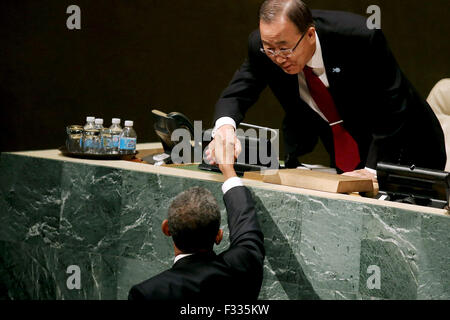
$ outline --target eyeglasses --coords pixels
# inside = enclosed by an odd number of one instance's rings
[[[263,54],[264,53],[271,58],[276,58],[274,57],[279,56],[286,59],[287,58],[288,58],[295,54],[294,53],[295,50],[298,46],[306,34],[308,32],[305,32],[301,37],[295,46],[291,49],[285,49],[275,50],[260,48],[260,50]]]

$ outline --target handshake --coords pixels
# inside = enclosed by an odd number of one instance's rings
[[[236,136],[234,127],[230,125],[222,125],[217,131],[214,138],[208,146],[208,149],[206,150],[207,160],[212,164],[217,164],[219,168],[224,175],[226,179],[232,176],[236,176],[234,169],[234,165],[235,161],[238,157],[242,149],[241,144],[239,140]]]

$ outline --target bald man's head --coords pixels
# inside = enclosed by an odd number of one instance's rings
[[[302,34],[307,31],[310,27],[314,26],[314,23],[311,12],[304,2],[300,0],[266,0],[261,6],[259,14],[260,21],[261,21],[267,24],[271,23],[279,19],[287,18],[297,27],[298,31]]]

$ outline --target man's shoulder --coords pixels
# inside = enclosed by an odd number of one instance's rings
[[[336,25],[336,24],[349,27],[353,26],[362,27],[366,27],[367,18],[361,15],[350,12],[345,11],[331,10],[321,10],[313,9],[311,11],[314,21],[323,23]]]
[[[144,287],[163,281],[167,281],[168,278],[171,278],[171,269],[166,269],[168,270],[163,271],[156,275],[146,280],[145,280],[135,286]]]
[[[169,283],[173,282],[175,278],[170,268],[144,281],[133,286],[130,291],[130,295],[137,299],[154,299],[154,297],[158,297],[163,298],[164,294],[161,289],[168,287]]]
[[[338,37],[345,36],[350,36],[366,38],[372,36],[374,30],[369,29],[367,26],[367,17],[353,13],[344,11],[324,10],[315,10],[311,10],[316,27],[317,32],[321,35],[326,36],[331,36],[333,35]],[[249,35],[248,40],[250,49],[254,50],[260,48],[261,38],[259,29],[254,29]]]
[[[342,11],[322,10],[311,10],[318,34],[319,33],[336,34],[352,36],[369,36],[374,32],[371,30],[367,27],[367,17],[353,13],[349,12]]]

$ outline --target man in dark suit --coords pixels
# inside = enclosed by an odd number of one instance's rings
[[[219,167],[223,174],[225,179],[222,189],[224,193],[223,197],[227,212],[230,242],[230,248],[217,256],[213,250],[213,245],[221,242],[223,233],[220,227],[220,212],[217,202],[211,193],[204,188],[194,187],[178,195],[171,204],[169,209],[168,220],[164,220],[162,227],[164,234],[173,238],[175,254],[175,262],[171,269],[165,271],[150,279],[132,287],[129,293],[129,300],[163,300],[228,301],[236,299],[253,300],[257,299],[262,284],[264,255],[263,236],[257,220],[255,209],[251,194],[236,175],[232,164],[226,164],[234,162],[234,146],[230,144],[223,144],[221,140],[221,146],[226,146],[224,150],[216,149],[216,156],[221,159]],[[222,139],[219,133],[217,139]]]
[[[331,163],[339,173],[375,179],[377,163],[383,161],[428,168],[443,169],[446,161],[444,139],[441,127],[431,108],[419,95],[400,70],[381,30],[371,30],[367,28],[365,18],[346,12],[310,10],[301,0],[266,0],[260,8],[260,28],[249,35],[248,57],[236,73],[216,104],[214,132],[234,132],[236,125],[242,121],[246,112],[257,100],[262,90],[268,85],[285,111],[286,116],[283,122],[286,167],[291,168],[299,166],[297,157],[312,152],[320,137],[330,155]],[[210,149],[207,156],[214,164],[214,151]],[[236,150],[240,147],[236,141]]]

